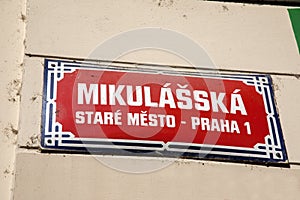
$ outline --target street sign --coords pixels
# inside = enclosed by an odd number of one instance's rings
[[[42,136],[41,145],[43,149],[52,150],[135,155],[214,159],[220,159],[232,161],[247,161],[254,162],[283,163],[287,161],[287,157],[278,115],[275,105],[271,79],[269,75],[210,74],[186,72],[182,73],[170,70],[158,70],[114,67],[110,66],[102,66],[90,63],[45,59],[44,88],[42,123]]]

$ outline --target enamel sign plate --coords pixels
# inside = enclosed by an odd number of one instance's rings
[[[57,60],[45,60],[43,113],[42,118],[42,139],[41,144],[43,149],[52,150],[88,152],[93,153],[156,156],[194,158],[276,163],[288,162],[281,129],[275,104],[270,75],[239,75],[191,73],[182,73],[171,71],[131,70],[85,63]]]

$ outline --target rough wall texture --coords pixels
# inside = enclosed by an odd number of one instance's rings
[[[13,188],[14,168],[15,148],[17,143],[19,107],[20,99],[20,91],[22,82],[21,75],[22,76],[24,48],[23,42],[24,38],[25,12],[25,1],[9,1],[5,0],[0,2],[0,19],[1,33],[0,42],[1,46],[0,61],[0,75],[1,79],[0,90],[1,95],[0,98],[1,103],[0,108],[1,112],[0,117],[0,181],[0,199],[9,199],[11,192]]]

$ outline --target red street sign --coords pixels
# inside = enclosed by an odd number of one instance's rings
[[[286,162],[287,158],[281,129],[274,99],[270,76],[264,75],[230,75],[222,74],[182,73],[171,71],[138,71],[109,67],[102,67],[94,64],[63,61],[59,60],[45,60],[43,113],[42,122],[43,126],[42,141],[42,148],[73,151],[138,155],[155,155],[172,157],[176,156],[198,158],[269,162]]]

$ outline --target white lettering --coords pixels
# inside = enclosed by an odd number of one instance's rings
[[[85,98],[85,100],[86,104],[90,104],[91,99],[92,97],[92,104],[98,104],[98,85],[96,84],[90,84],[89,90],[87,89],[87,85],[83,83],[78,83],[78,104],[83,104]]]

